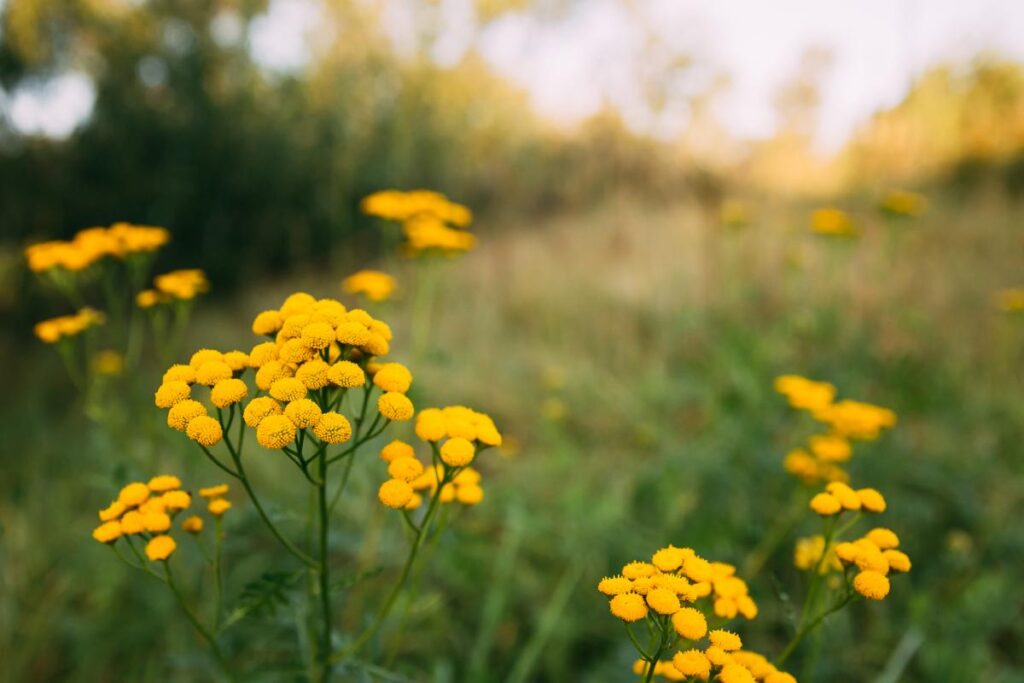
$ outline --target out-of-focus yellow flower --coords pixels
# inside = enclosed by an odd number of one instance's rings
[[[87,307],[81,309],[73,315],[62,316],[37,323],[34,328],[35,335],[42,341],[49,344],[53,344],[66,338],[74,337],[95,326],[104,324],[106,319],[103,313]]]
[[[744,227],[750,223],[750,211],[748,205],[744,201],[736,199],[730,199],[723,202],[720,208],[719,215],[720,222],[726,227],[733,228],[739,228]]]
[[[811,228],[815,233],[836,236],[854,236],[857,231],[854,223],[847,213],[839,209],[830,207],[817,209],[812,213],[810,222]]]
[[[107,256],[122,259],[131,254],[154,251],[171,239],[169,232],[163,228],[117,223],[109,228],[93,227],[81,230],[69,241],[56,240],[34,244],[26,248],[25,253],[29,267],[33,272],[42,273],[57,267],[72,272],[82,271]]]
[[[92,362],[92,369],[95,374],[105,376],[118,376],[123,372],[124,366],[124,358],[122,354],[116,351],[109,349],[98,351],[94,356]]]
[[[471,250],[475,245],[475,236],[465,230],[472,220],[472,213],[468,208],[451,201],[440,193],[423,190],[404,192],[396,190],[387,190],[367,196],[362,203],[362,208],[365,213],[401,223],[406,241],[405,250],[413,255],[432,252],[451,254]]]
[[[923,214],[927,209],[927,199],[920,194],[909,191],[896,189],[889,192],[880,202],[879,207],[885,213],[896,216],[905,217],[915,217]]]
[[[370,301],[379,302],[389,299],[397,288],[397,281],[390,275],[382,271],[365,269],[357,272],[345,278],[342,282],[342,289],[349,294],[364,294]]]
[[[178,300],[190,300],[209,290],[209,283],[203,271],[198,269],[185,269],[170,272],[154,277],[154,289],[159,293]]]
[[[824,536],[820,535],[813,536],[797,539],[794,554],[794,565],[799,569],[807,571],[817,567],[822,575],[831,571],[841,571],[842,566],[830,547],[825,560],[821,559],[826,553]]]
[[[1010,288],[1001,290],[996,294],[995,299],[996,306],[1001,310],[1007,312],[1024,312],[1024,288]]]
[[[150,539],[145,548],[146,555],[152,561],[159,561],[168,559],[176,549],[177,545],[173,538],[168,535],[159,535]]]

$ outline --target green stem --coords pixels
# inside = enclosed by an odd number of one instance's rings
[[[215,599],[214,624],[214,631],[218,631],[222,608],[223,583],[222,576],[222,519],[220,515],[215,518],[215,546],[213,562],[213,570],[215,581]]]
[[[856,595],[849,591],[844,597],[829,608],[825,610],[810,622],[798,630],[786,647],[774,662],[774,666],[781,667],[805,637],[833,613],[841,609],[851,602]]]
[[[320,480],[317,486],[318,499],[319,521],[320,563],[319,571],[320,597],[322,618],[323,622],[319,655],[322,666],[321,682],[325,683],[329,680],[332,667],[330,659],[331,647],[331,618],[329,568],[329,517],[327,487],[327,460],[322,451],[319,460],[319,468]]]
[[[169,562],[165,560],[163,562],[167,584],[171,589],[185,614],[194,627],[207,642],[217,662],[228,676],[231,677],[231,673],[226,661],[214,637],[201,623],[189,607],[187,603],[174,582]]]

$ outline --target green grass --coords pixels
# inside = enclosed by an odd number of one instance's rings
[[[794,485],[781,469],[782,458],[810,429],[771,389],[774,376],[790,371],[836,383],[841,395],[893,407],[900,423],[878,442],[859,447],[852,466],[853,482],[882,489],[891,506],[879,522],[899,532],[915,566],[882,604],[858,605],[835,618],[790,661],[805,681],[1024,681],[1021,568],[1024,564],[1024,535],[1016,521],[1023,495],[1024,398],[1021,381],[1024,317],[998,313],[991,304],[994,290],[1021,284],[1021,208],[995,196],[960,201],[933,196],[931,213],[913,223],[891,224],[851,199],[864,235],[844,244],[805,233],[807,206],[776,200],[760,202],[752,226],[729,232],[690,204],[655,207],[614,197],[587,212],[483,234],[478,252],[439,267],[439,294],[411,395],[418,406],[462,403],[487,411],[520,447],[512,457],[488,454],[482,466],[487,499],[477,508],[458,511],[427,566],[366,659],[387,670],[343,671],[342,680],[525,681],[628,681],[633,648],[594,586],[600,578],[668,543],[692,546],[707,557],[742,564],[789,504]],[[196,639],[156,581],[129,570],[89,538],[96,512],[126,478],[172,470],[201,485],[220,481],[217,472],[167,428],[149,399],[160,373],[154,366],[112,400],[115,428],[101,428],[82,417],[47,349],[7,345],[3,356],[16,359],[2,411],[4,494],[0,499],[0,657],[9,680],[202,680],[210,674]],[[401,561],[401,522],[374,500],[384,467],[369,450],[358,464],[332,540],[340,576],[350,577],[336,599],[342,631],[350,635],[385,592]],[[294,598],[229,631],[224,644],[252,669],[250,680],[290,680],[301,675],[295,626],[308,606]],[[201,309],[191,333],[191,345],[249,346],[248,320],[295,288],[335,297],[340,274],[307,273],[284,282],[255,284],[232,301]],[[773,655],[789,640],[787,608],[803,599],[788,540],[749,583],[762,615],[737,627],[749,646]],[[264,571],[291,572],[239,491],[228,518],[229,601]],[[289,483],[290,467],[254,450],[256,478],[282,523],[296,530],[309,505]],[[411,322],[418,263],[385,263],[403,282],[403,299],[371,310],[394,324],[397,342],[391,356],[412,362]],[[797,534],[816,532],[810,516]]]

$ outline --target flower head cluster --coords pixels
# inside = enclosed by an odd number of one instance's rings
[[[475,247],[475,236],[465,230],[472,220],[472,214],[468,208],[451,201],[441,194],[433,191],[419,190],[407,192],[388,190],[375,193],[363,199],[362,208],[365,213],[401,223],[406,240],[406,249],[413,254],[428,252],[455,253],[467,251]]]
[[[148,308],[175,300],[188,301],[209,290],[209,283],[204,272],[199,269],[184,269],[170,272],[154,277],[154,288],[141,291],[136,296],[136,303],[141,308]]]
[[[926,212],[928,205],[927,199],[919,193],[899,189],[890,191],[881,201],[878,207],[886,214],[899,217],[914,217],[919,216]]]
[[[834,571],[842,571],[842,565],[832,552],[834,548],[830,546],[826,554],[824,535],[819,534],[812,536],[797,539],[794,551],[794,566],[802,570],[814,570],[822,574]],[[827,559],[822,561],[824,555]]]
[[[150,479],[148,483],[134,482],[123,487],[115,500],[98,513],[101,524],[92,531],[93,538],[100,543],[113,545],[123,538],[133,553],[137,553],[133,537],[145,543],[144,552],[151,561],[167,560],[176,550],[177,544],[172,535],[174,521],[192,506],[192,495],[183,489],[179,478],[172,475],[159,475]],[[218,517],[231,506],[224,497],[228,491],[227,484],[199,491],[205,497],[211,497],[208,492],[216,492],[209,504],[209,512]],[[180,526],[182,530],[195,534],[201,532],[203,525],[202,516],[192,515],[182,520]]]
[[[815,210],[811,215],[810,224],[812,231],[822,235],[850,237],[857,233],[856,226],[848,214],[840,209],[828,207]]]
[[[345,278],[342,282],[342,289],[349,294],[361,294],[366,296],[370,301],[379,302],[389,299],[397,288],[396,280],[390,275],[382,271],[363,269]]]
[[[502,437],[491,418],[487,415],[462,406],[452,406],[443,409],[431,408],[422,410],[417,416],[415,431],[419,438],[430,444],[433,455],[433,464],[425,466],[416,456],[412,446],[397,439],[381,449],[381,459],[388,463],[389,479],[382,484],[378,493],[382,504],[393,508],[416,509],[422,504],[424,494],[431,497],[437,496],[440,503],[459,503],[469,506],[479,504],[484,498],[480,473],[471,466],[479,453],[489,447],[502,445]]]
[[[896,414],[888,409],[862,402],[847,399],[836,401],[836,388],[830,383],[812,380],[796,375],[784,375],[775,379],[775,389],[787,398],[791,407],[807,412],[817,422],[826,427],[826,432],[810,436],[805,447],[794,449],[787,454],[784,464],[787,471],[809,484],[825,481],[848,481],[848,475],[843,466],[853,456],[853,440],[876,440],[884,429],[891,427],[896,423]]]
[[[165,228],[116,223],[109,228],[93,227],[79,231],[70,241],[57,240],[34,244],[26,248],[25,253],[29,267],[33,272],[42,273],[57,268],[74,272],[83,270],[107,256],[122,259],[133,254],[152,252],[169,241],[170,235]]]
[[[94,309],[86,307],[81,309],[75,314],[58,317],[42,321],[36,324],[34,328],[35,335],[42,341],[49,344],[57,343],[63,339],[76,336],[95,326],[102,325],[105,321],[104,314]]]

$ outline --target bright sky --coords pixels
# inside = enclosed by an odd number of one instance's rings
[[[697,59],[696,78],[683,86],[700,90],[715,73],[729,73],[730,85],[718,102],[715,115],[731,132],[741,137],[765,137],[775,130],[774,96],[780,85],[792,76],[806,48],[825,47],[835,57],[823,88],[819,144],[828,150],[838,147],[861,122],[877,109],[902,99],[913,77],[931,64],[942,61],[965,62],[980,52],[995,52],[1024,61],[1024,0],[683,0],[572,0],[566,13],[541,18],[518,14],[505,15],[478,34],[472,0],[437,0],[443,28],[433,54],[441,64],[455,63],[475,46],[497,71],[525,89],[539,113],[568,126],[597,111],[606,100],[618,107],[635,130],[669,136],[686,125],[686,109],[670,108],[657,117],[642,105],[638,76],[658,68],[643,46],[651,40]],[[69,134],[91,111],[94,96],[87,78],[72,73],[0,99],[0,109],[20,130],[59,137]],[[252,26],[249,38],[255,58],[269,70],[300,70],[309,58],[306,36],[317,27],[319,0],[272,0],[269,12]],[[396,45],[409,45],[415,29],[416,0],[379,0],[385,7],[386,25]],[[227,18],[211,27],[217,40],[239,40],[240,29]]]

